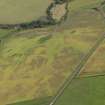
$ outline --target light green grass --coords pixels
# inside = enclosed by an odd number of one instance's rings
[[[11,33],[16,31],[12,30],[4,30],[0,29],[0,40],[1,40],[11,34],[13,34]]]

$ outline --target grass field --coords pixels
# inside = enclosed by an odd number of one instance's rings
[[[88,62],[82,70],[81,72],[81,76],[84,75],[88,75],[101,74],[105,73],[105,62],[104,64],[105,60],[105,41],[104,41],[97,50]]]
[[[13,103],[17,102],[22,101],[22,104],[18,103],[13,105],[23,105],[27,103],[32,103],[33,105],[35,99],[42,97],[53,96],[57,91],[66,78],[70,75],[75,68],[80,62],[82,58],[83,57],[87,54],[90,49],[95,43],[105,32],[105,26],[103,18],[99,13],[90,9],[93,6],[99,5],[99,0],[93,1],[88,0],[88,3],[84,2],[84,0],[80,0],[80,2],[77,0],[71,2],[69,9],[72,11],[68,14],[68,17],[66,21],[59,26],[55,26],[38,29],[26,30],[17,32],[13,30],[0,30],[0,105],[4,105],[9,103]],[[0,15],[0,21],[8,23],[10,22],[12,23],[16,23],[25,21],[29,21],[35,18],[42,16],[40,9],[42,9],[41,11],[45,10],[46,4],[47,6],[50,1],[50,0],[48,2],[44,3],[43,4],[41,0],[37,1],[32,1],[32,2],[27,0],[25,6],[22,11],[21,11],[17,12],[19,16],[19,18],[18,18],[14,16],[18,16],[14,14],[16,8],[11,6],[13,11],[13,12],[8,10],[8,13],[14,15],[12,21],[9,16],[7,20],[5,14],[5,18],[1,18],[4,15]],[[20,1],[21,0],[17,1],[14,1],[14,3],[19,3]],[[33,100],[27,102],[23,102],[25,100]],[[40,105],[40,101],[35,100],[35,104],[39,101],[39,104]],[[7,1],[3,0],[1,0],[2,2],[7,3]],[[20,4],[24,3],[24,0],[22,0]],[[25,12],[23,14],[23,10],[27,12],[25,16]],[[36,11],[34,15],[33,14],[34,10]],[[33,7],[29,4],[32,3]],[[30,5],[32,8],[29,9]],[[34,5],[38,5],[38,7],[36,6]],[[7,6],[7,8],[11,8],[9,7]],[[27,17],[30,16],[31,18]],[[64,104],[59,103],[62,105]],[[12,3],[9,4],[12,5]],[[42,8],[37,8],[40,7]],[[30,14],[27,13],[29,12]]]
[[[103,77],[95,77],[85,78],[75,79],[69,87],[68,85],[68,87],[63,94],[58,100],[55,105],[70,105],[68,104],[73,105],[105,105],[105,96],[104,98],[105,92],[105,76],[101,76]]]
[[[36,20],[42,16],[45,16],[46,14],[46,10],[49,5],[50,5],[51,1],[52,0],[44,0],[44,4],[43,2],[42,4],[43,0],[0,0],[0,24],[6,24],[10,23],[11,24],[24,22],[28,22],[34,20]]]
[[[3,44],[0,51],[0,58],[1,56],[0,62],[1,66],[0,71],[0,102],[1,104],[17,102],[18,101],[27,100],[40,97],[43,96],[54,95],[54,93],[58,90],[60,85],[62,84],[65,79],[72,71],[80,61],[82,57],[86,54],[91,47],[96,41],[104,31],[104,26],[103,21],[100,20],[100,18],[96,19],[97,23],[93,22],[92,25],[88,25],[92,22],[89,20],[84,18],[80,18],[79,25],[82,21],[86,21],[88,20],[89,24],[85,23],[86,27],[82,26],[80,27],[76,26],[69,30],[70,29],[64,29],[60,27],[56,30],[58,31],[52,34],[54,35],[50,37],[46,35],[48,35],[52,33],[53,29],[43,29],[43,31],[34,30],[30,30],[26,32],[21,32],[13,34],[10,34],[10,36],[3,39]],[[93,14],[93,20],[95,15],[97,14]],[[81,16],[81,14],[77,16]],[[18,89],[18,94],[17,92]]]

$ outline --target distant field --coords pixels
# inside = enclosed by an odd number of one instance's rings
[[[27,22],[38,19],[39,18],[42,16],[45,16],[46,14],[46,10],[49,5],[51,2],[51,0],[44,0],[44,3],[43,0],[0,0],[0,24],[4,24],[11,23],[11,24],[16,23]]]
[[[73,12],[78,11],[78,9],[82,10],[83,9],[89,9],[90,8],[99,6],[101,2],[105,1],[103,0],[72,0],[70,4],[71,11]]]
[[[105,96],[104,98],[105,92],[105,76],[101,77],[95,77],[85,78],[75,79],[69,87],[68,85],[68,87],[64,92],[62,95],[57,101],[55,105],[105,105]]]

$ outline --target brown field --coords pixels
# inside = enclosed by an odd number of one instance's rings
[[[105,73],[105,41],[104,41],[94,54],[89,60],[85,67],[83,69],[81,73],[81,75],[91,75],[94,74],[92,75],[97,74],[101,74]]]

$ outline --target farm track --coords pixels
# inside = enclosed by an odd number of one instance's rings
[[[69,75],[67,79],[66,79],[64,83],[60,88],[52,100],[49,104],[50,105],[55,105],[55,104],[60,97],[64,92],[67,87],[71,84],[74,79],[78,76],[82,69],[86,64],[89,59],[99,47],[104,40],[105,36],[105,35],[102,35],[97,41],[95,44],[89,51],[82,59],[75,69],[72,73],[72,74]],[[102,13],[103,10],[98,9],[100,10],[98,11],[105,20],[105,15],[103,11]]]

